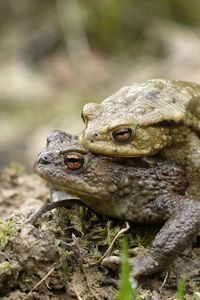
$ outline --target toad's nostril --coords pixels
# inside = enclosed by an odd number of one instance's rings
[[[46,165],[51,163],[50,156],[45,154],[46,155],[40,155],[38,158],[38,163],[42,164],[46,164]]]
[[[95,140],[98,136],[98,134],[96,133],[92,135],[92,139]]]
[[[94,143],[98,136],[98,134],[96,133],[92,135],[90,139],[91,143]]]

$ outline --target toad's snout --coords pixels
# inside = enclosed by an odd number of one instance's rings
[[[36,162],[35,161],[35,166],[37,166],[39,164],[46,165],[51,163],[52,161],[52,159],[51,154],[46,152],[46,153],[41,152],[38,156]]]
[[[84,144],[86,140],[87,141],[90,141],[90,143],[95,143],[93,142],[98,141],[99,135],[98,133],[88,133],[86,132],[84,133],[85,132],[81,133],[80,137],[79,138],[80,143]]]
[[[95,142],[98,138],[99,135],[96,133],[94,134],[92,134],[89,138],[91,142],[91,143]]]

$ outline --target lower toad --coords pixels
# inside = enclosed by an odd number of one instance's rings
[[[60,131],[54,131],[49,134],[47,141],[47,145],[39,155],[35,163],[34,168],[37,174],[49,182],[53,188],[79,197],[82,202],[96,212],[102,214],[112,217],[133,222],[142,223],[165,222],[164,226],[160,230],[146,253],[133,259],[132,264],[134,276],[146,275],[163,270],[182,252],[188,247],[199,233],[200,227],[200,203],[186,194],[187,183],[184,171],[177,166],[168,162],[156,160],[154,164],[146,159],[131,159],[132,163],[126,163],[126,161],[109,158],[103,156],[90,153],[88,149],[78,143],[77,137]]]

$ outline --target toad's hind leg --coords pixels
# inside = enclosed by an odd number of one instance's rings
[[[189,197],[183,196],[166,195],[158,198],[152,204],[152,209],[159,212],[165,216],[168,220],[156,236],[150,248],[145,255],[137,256],[132,262],[133,270],[132,274],[135,276],[146,275],[160,271],[164,269],[180,254],[189,246],[197,235],[200,229],[200,202],[192,200]]]

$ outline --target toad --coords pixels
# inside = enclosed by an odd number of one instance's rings
[[[147,223],[162,222],[165,224],[158,233],[146,253],[136,257],[132,260],[133,274],[135,276],[147,275],[164,269],[182,252],[190,245],[200,230],[200,203],[186,194],[187,183],[184,170],[178,166],[168,162],[158,159],[153,163],[147,159],[134,159],[132,164],[119,160],[99,155],[92,154],[86,147],[79,144],[77,136],[73,136],[60,131],[54,131],[49,134],[47,141],[47,145],[39,155],[35,163],[34,169],[36,173],[50,183],[52,187],[65,193],[69,193],[77,197],[86,205],[97,213],[120,219],[138,223]]]
[[[101,104],[91,103],[86,104],[83,109],[82,116],[86,126],[85,130],[80,134],[80,143],[84,145],[92,152],[110,156],[133,157],[151,156],[159,152],[166,159],[185,167],[188,184],[187,192],[200,200],[200,141],[199,137],[200,129],[200,86],[194,83],[175,80],[153,79],[146,82],[123,87],[117,92],[106,99]]]

